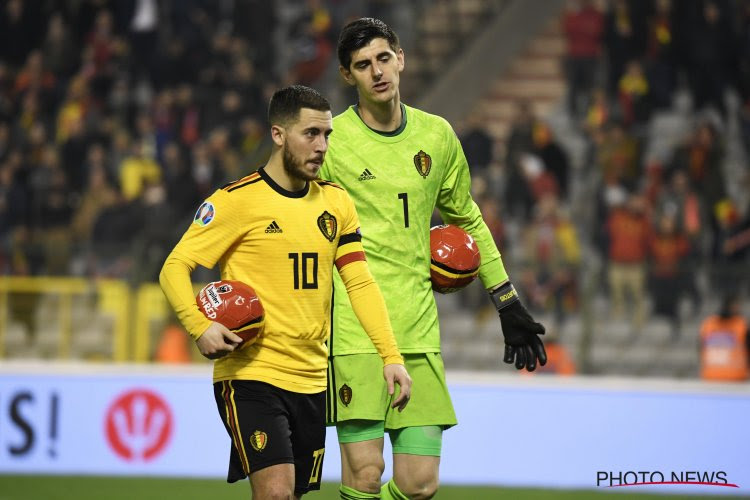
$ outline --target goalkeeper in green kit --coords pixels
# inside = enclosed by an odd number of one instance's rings
[[[462,227],[475,238],[481,253],[480,277],[498,311],[505,340],[504,362],[532,371],[547,361],[541,338],[545,328],[530,317],[510,282],[499,253],[471,195],[469,169],[459,141],[450,125],[444,119],[401,104],[398,81],[405,62],[397,35],[382,21],[366,17],[345,25],[337,42],[341,76],[358,91],[358,103],[334,118],[330,144],[320,176],[343,186],[355,202],[364,232],[362,240],[371,270],[381,287],[399,347],[414,382],[411,402],[404,412],[393,411],[382,375],[382,362],[354,314],[340,279],[335,275],[333,316],[331,328],[327,407],[330,425],[336,425],[341,450],[342,474],[341,499],[429,499],[436,493],[443,431],[457,423],[446,382],[440,350],[438,315],[430,281],[430,218],[436,206],[445,222]],[[389,433],[393,451],[393,478],[381,487],[381,477],[384,470],[383,449],[385,431]]]

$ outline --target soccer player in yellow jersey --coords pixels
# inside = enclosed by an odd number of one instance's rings
[[[159,279],[166,296],[203,355],[214,360],[214,394],[222,421],[233,442],[227,480],[231,483],[249,476],[253,499],[299,498],[306,492],[319,489],[325,441],[327,346],[330,323],[333,267],[337,268],[356,314],[380,356],[393,407],[401,411],[409,401],[411,381],[398,350],[381,293],[368,270],[355,207],[346,192],[337,185],[316,178],[327,150],[332,118],[329,102],[316,91],[299,85],[278,90],[271,99],[268,116],[274,145],[269,161],[255,173],[219,189],[202,204],[189,228],[166,260]],[[243,281],[255,289],[265,309],[265,327],[255,343],[236,348],[241,339],[222,325],[206,318],[197,307],[189,277],[198,264],[211,269],[218,262],[222,279]]]
[[[395,413],[389,408],[386,388],[372,375],[379,365],[377,354],[358,324],[340,282],[335,282],[329,386],[330,423],[336,423],[342,458],[341,499],[429,499],[436,493],[443,431],[457,423],[444,375],[437,310],[430,284],[430,218],[437,207],[445,222],[460,226],[475,238],[481,253],[480,278],[498,310],[505,342],[504,361],[531,371],[547,360],[541,336],[544,326],[534,321],[520,302],[489,231],[470,194],[471,178],[461,145],[450,125],[442,118],[401,103],[398,83],[406,61],[396,35],[383,21],[367,18],[354,21],[343,28],[338,41],[339,70],[346,82],[357,89],[358,102],[334,118],[330,145],[320,176],[340,184],[351,194],[362,222],[364,246],[371,269],[383,293],[398,344],[417,390],[407,410]],[[384,432],[389,432],[393,453],[393,478],[381,488]],[[379,395],[364,398],[360,394]]]

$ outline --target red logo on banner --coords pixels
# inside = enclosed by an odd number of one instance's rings
[[[107,439],[114,452],[122,458],[129,461],[150,461],[163,452],[171,436],[173,424],[171,411],[164,399],[152,391],[145,389],[134,389],[119,395],[109,408],[106,415],[105,428]]]

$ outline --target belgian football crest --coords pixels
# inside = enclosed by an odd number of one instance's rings
[[[352,400],[353,392],[351,388],[347,384],[343,384],[339,390],[339,396],[342,403],[346,406],[348,406]]]
[[[317,223],[318,227],[324,236],[331,242],[334,240],[337,232],[337,222],[334,216],[329,213],[328,211],[324,211],[317,219]]]
[[[267,443],[268,437],[266,433],[262,431],[256,430],[250,437],[249,441],[254,450],[260,452],[266,447]]]
[[[431,170],[432,162],[430,155],[426,153],[421,149],[414,157],[414,164],[419,174],[424,178],[428,176]]]

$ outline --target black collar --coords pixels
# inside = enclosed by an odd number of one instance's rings
[[[306,182],[304,188],[298,191],[290,191],[285,189],[279,185],[265,172],[265,165],[257,170],[259,174],[272,189],[281,195],[286,197],[293,198],[301,198],[305,196],[309,191],[309,187],[310,183]]]

